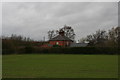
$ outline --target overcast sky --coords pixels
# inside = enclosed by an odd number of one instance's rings
[[[30,37],[35,40],[43,40],[44,35],[47,41],[47,34],[48,30],[56,30],[63,27],[64,25],[68,25],[72,27],[74,30],[76,34],[76,40],[80,39],[83,37],[85,37],[90,34],[95,33],[95,31],[99,29],[106,30],[113,28],[111,27],[116,27],[118,24],[118,7],[117,2],[4,2],[2,5],[2,34],[8,36],[9,36],[12,34],[22,35],[28,37]]]

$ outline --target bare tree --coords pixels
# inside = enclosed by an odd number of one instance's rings
[[[119,49],[120,47],[120,27],[117,27],[115,30],[117,37],[117,42]]]
[[[66,26],[66,24],[63,28],[59,28],[61,29],[54,31],[56,30],[48,31],[48,38],[51,39],[58,35],[60,31],[64,31],[64,36],[68,37],[69,39],[74,40],[75,38],[74,28],[73,30],[71,26]]]
[[[104,30],[100,30],[96,31],[96,33],[89,35],[86,37],[86,42],[87,40],[90,44],[91,45],[98,45],[103,44],[107,39],[108,41],[108,36],[106,31]]]
[[[56,32],[53,30],[50,31],[49,29],[48,34],[48,38],[51,39],[55,37],[56,36]]]
[[[70,26],[65,25],[64,27],[59,30],[59,31],[62,30],[63,30],[65,34],[64,35],[72,40],[76,39],[75,38],[75,34],[74,29]]]
[[[86,41],[84,40],[88,41],[91,46],[97,46],[95,45],[100,46],[105,46],[109,47],[107,46],[115,47],[120,46],[120,27],[119,27],[114,28],[113,26],[113,28],[107,31],[103,30],[100,30],[96,31],[96,33],[88,35],[87,37],[82,40],[82,41]]]
[[[109,41],[114,45],[112,46],[119,45],[120,37],[120,27],[118,27],[110,29],[108,33],[110,34],[108,34],[109,36]]]

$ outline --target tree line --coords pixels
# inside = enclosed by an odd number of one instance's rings
[[[107,31],[103,30],[99,30],[92,34],[86,36],[86,37],[81,39],[80,42],[85,42],[85,41],[89,42],[87,47],[81,48],[69,48],[71,47],[63,48],[48,48],[50,49],[46,48],[41,48],[40,46],[48,43],[48,41],[36,41],[28,37],[25,37],[20,35],[12,34],[9,38],[8,36],[4,36],[0,37],[1,40],[2,38],[2,54],[20,54],[29,53],[27,54],[34,53],[63,53],[67,54],[70,53],[77,54],[75,53],[80,54],[78,53],[82,54],[86,53],[87,54],[91,53],[90,54],[94,53],[92,54],[98,54],[97,52],[99,52],[99,54],[107,54],[105,53],[110,54],[116,54],[117,50],[117,46],[118,48],[120,45],[120,27],[115,27],[117,28],[113,28]],[[71,38],[73,39],[75,38],[75,34],[73,29],[71,28],[73,27],[67,26],[65,26],[59,30],[63,29],[65,31],[69,33],[65,35],[67,35],[71,33],[73,34],[70,36],[74,36]],[[48,35],[50,38],[51,31],[49,31]]]
[[[9,37],[5,36],[2,36],[2,53],[5,54],[17,53],[15,54],[20,53],[31,53],[33,48],[34,47],[38,47],[46,43],[48,43],[43,41],[38,41],[32,40],[32,39],[28,37],[24,37],[20,35],[13,34]]]
[[[107,31],[103,30],[98,30],[94,33],[89,35],[87,35],[87,37],[81,39],[80,42],[84,42],[85,41],[89,42],[89,46],[102,47],[116,47],[120,46],[120,42],[119,44],[120,40],[120,27],[116,27],[114,28],[113,26],[113,28]]]

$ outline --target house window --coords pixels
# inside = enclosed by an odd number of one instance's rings
[[[56,45],[59,45],[59,42],[56,42]]]

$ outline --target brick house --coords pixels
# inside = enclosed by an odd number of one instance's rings
[[[64,31],[60,31],[59,33],[60,34],[55,37],[49,40],[49,43],[41,46],[42,47],[47,47],[45,48],[49,47],[47,48],[51,47],[55,46],[55,45],[63,47],[67,47],[70,46],[71,43],[73,43],[73,40],[70,39],[63,34],[65,34]]]
[[[58,45],[64,47],[66,47],[70,45],[73,41],[64,35],[64,31],[60,31],[58,36],[55,37],[49,40],[49,44],[54,45]]]

